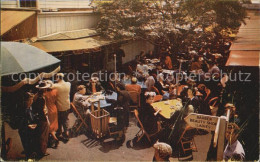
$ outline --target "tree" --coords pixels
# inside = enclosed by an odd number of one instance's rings
[[[219,40],[228,35],[232,32],[236,31],[243,21],[246,15],[245,9],[241,5],[238,0],[158,0],[115,0],[110,3],[106,3],[99,6],[98,8],[102,15],[101,20],[98,26],[98,32],[104,36],[113,39],[143,39],[148,41],[165,49],[170,49],[172,53],[188,52],[189,47],[204,43],[205,42],[214,42]]]

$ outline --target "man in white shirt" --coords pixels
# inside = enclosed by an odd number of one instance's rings
[[[81,115],[84,116],[85,113],[86,115],[86,111],[90,112],[90,110],[88,109],[90,105],[89,101],[90,97],[91,96],[85,95],[86,93],[86,87],[83,85],[79,85],[77,88],[78,91],[75,94],[73,99],[73,103]]]
[[[68,117],[70,109],[70,93],[71,83],[63,81],[64,75],[63,73],[58,73],[55,78],[57,82],[57,83],[52,86],[53,88],[57,89],[57,100],[58,118],[58,125],[57,136],[58,138],[62,133],[63,135],[63,139],[68,140]],[[62,126],[64,131],[63,133],[62,132]]]
[[[241,161],[245,160],[245,153],[243,147],[239,141],[238,142],[237,138],[239,134],[239,130],[240,128],[234,123],[229,123],[226,132],[226,138],[228,141],[228,143],[224,151],[223,158],[226,161],[230,160],[235,161]]]
[[[140,78],[145,78],[149,75],[148,72],[148,66],[144,64],[146,62],[143,60],[141,60],[139,64],[138,64],[136,69],[137,71],[137,77]]]
[[[146,79],[145,84],[147,88],[147,91],[151,91],[153,86],[155,85],[155,79],[154,79],[152,71],[149,71],[149,77]]]

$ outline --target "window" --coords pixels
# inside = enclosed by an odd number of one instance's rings
[[[20,7],[36,7],[36,0],[20,0]]]

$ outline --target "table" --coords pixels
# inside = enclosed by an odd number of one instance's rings
[[[182,102],[176,99],[172,99],[174,100],[170,100],[164,101],[156,102],[152,104],[153,108],[157,108],[156,107],[161,109],[161,111],[159,113],[161,116],[167,119],[171,119],[170,118],[175,112],[175,111],[179,110],[183,107]]]
[[[107,107],[113,105],[111,103],[107,103],[107,102],[105,98],[115,100],[117,100],[117,94],[118,93],[114,92],[110,95],[106,95],[102,94],[99,96],[96,97],[99,98],[100,104],[100,108],[102,108]],[[98,103],[96,101],[94,104],[95,107],[98,107]],[[95,101],[94,99],[93,101]]]

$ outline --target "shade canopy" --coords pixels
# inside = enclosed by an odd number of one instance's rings
[[[56,64],[60,62],[60,60],[45,52],[33,46],[24,43],[12,42],[1,42],[1,61],[2,67],[1,76],[5,76],[8,75],[34,71],[50,66]]]
[[[111,41],[105,40],[99,37],[100,36],[97,36],[93,37],[80,39],[66,40],[44,41],[38,41],[30,44],[32,45],[47,52],[57,52],[68,51],[79,50],[88,49],[92,49],[107,45],[111,43]]]
[[[8,31],[25,20],[36,13],[35,11],[5,11],[1,10],[1,35],[5,34]]]

